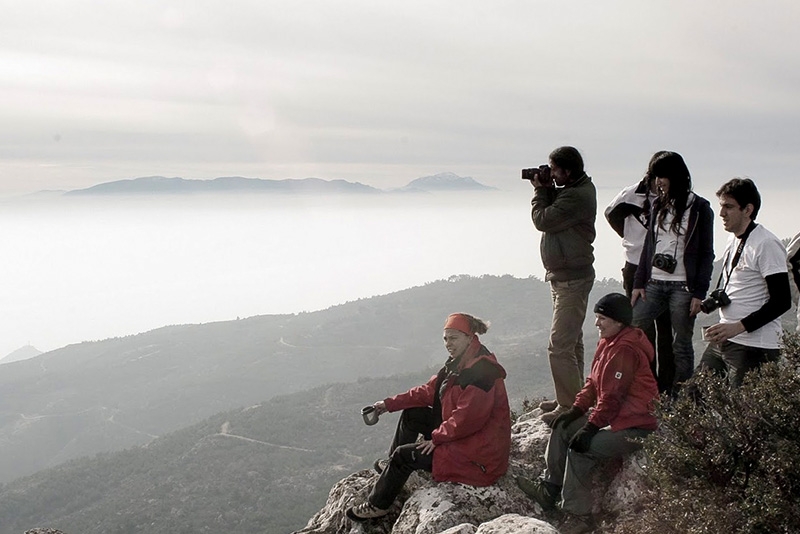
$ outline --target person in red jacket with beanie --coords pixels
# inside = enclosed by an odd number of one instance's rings
[[[543,478],[535,481],[520,477],[516,480],[523,491],[539,503],[544,510],[554,509],[560,499],[562,511],[568,512],[566,524],[558,531],[571,533],[590,532],[594,527],[592,515],[591,475],[598,461],[623,456],[641,448],[641,440],[658,427],[654,412],[654,400],[658,398],[658,387],[650,366],[654,356],[654,348],[642,330],[631,326],[633,313],[629,298],[619,293],[612,293],[601,298],[594,307],[595,321],[600,337],[589,375],[582,390],[578,393],[571,408],[555,420],[546,451],[546,470]]]
[[[375,468],[380,474],[366,502],[349,508],[346,513],[351,520],[360,521],[385,515],[413,471],[419,469],[430,471],[436,482],[456,482],[477,486],[492,485],[507,471],[510,451],[510,410],[504,382],[506,373],[493,354],[480,342],[478,335],[486,332],[489,326],[484,320],[462,313],[449,315],[444,326],[444,344],[450,355],[443,368],[425,384],[413,388],[406,392],[377,402],[373,405],[378,414],[403,410],[389,451],[390,459],[375,461]]]

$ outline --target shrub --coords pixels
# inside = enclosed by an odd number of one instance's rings
[[[748,374],[741,388],[731,389],[725,380],[708,374],[699,374],[686,384],[696,395],[683,395],[674,402],[663,402],[657,409],[661,429],[646,440],[645,448],[650,458],[648,469],[649,486],[641,515],[617,525],[616,531],[626,533],[684,533],[727,534],[732,532],[781,533],[797,532],[800,515],[800,426],[797,422],[800,412],[800,340],[795,333],[784,335],[781,362],[763,366],[759,371]]]

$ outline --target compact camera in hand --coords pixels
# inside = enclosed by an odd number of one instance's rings
[[[533,181],[538,178],[539,183],[545,186],[552,184],[552,178],[549,165],[540,165],[539,167],[526,169],[522,169],[521,176],[522,180],[528,180]]]
[[[702,312],[708,314],[721,307],[728,306],[731,302],[730,297],[725,292],[723,288],[717,288],[711,292],[707,298],[703,300],[700,306]]]
[[[663,253],[658,253],[653,256],[652,266],[668,273],[673,274],[677,266],[677,261],[672,255]]]

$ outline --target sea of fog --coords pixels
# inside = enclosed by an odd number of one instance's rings
[[[403,194],[325,197],[319,196],[253,195],[247,196],[31,197],[0,200],[0,284],[0,358],[28,343],[45,352],[72,343],[138,333],[167,325],[221,321],[256,315],[312,311],[353,300],[393,292],[459,274],[482,275],[545,276],[538,253],[539,235],[530,222],[530,187],[514,192]],[[602,218],[602,211],[617,191],[598,189],[600,212],[596,250],[597,276],[618,278],[623,259],[620,242]],[[783,208],[762,211],[759,219],[781,237],[788,237],[800,229],[789,228],[798,198],[777,193],[764,201]],[[720,255],[727,235],[717,223],[716,253]],[[713,191],[699,193],[714,200]]]

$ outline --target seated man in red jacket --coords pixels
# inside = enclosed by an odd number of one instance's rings
[[[631,326],[632,310],[629,298],[622,294],[612,293],[601,298],[594,307],[600,338],[589,375],[582,390],[577,395],[572,407],[555,420],[546,451],[546,467],[544,478],[534,481],[520,477],[516,480],[523,491],[538,502],[544,510],[554,509],[560,499],[562,511],[568,512],[567,523],[559,532],[590,532],[594,527],[592,516],[591,474],[598,461],[621,456],[633,452],[642,446],[635,438],[643,438],[657,428],[657,422],[653,413],[653,402],[658,396],[658,388],[650,367],[654,354],[653,347],[642,330]]]
[[[360,521],[385,515],[413,471],[419,469],[430,470],[435,481],[457,482],[477,486],[489,486],[507,471],[510,451],[510,411],[504,381],[507,373],[477,337],[488,330],[487,323],[470,315],[458,313],[448,317],[444,327],[444,344],[450,356],[442,369],[425,384],[373,404],[378,414],[403,410],[390,450],[389,461],[375,461],[375,470],[381,473],[366,502],[349,508],[346,513],[351,520]],[[420,433],[424,438],[417,442]]]

